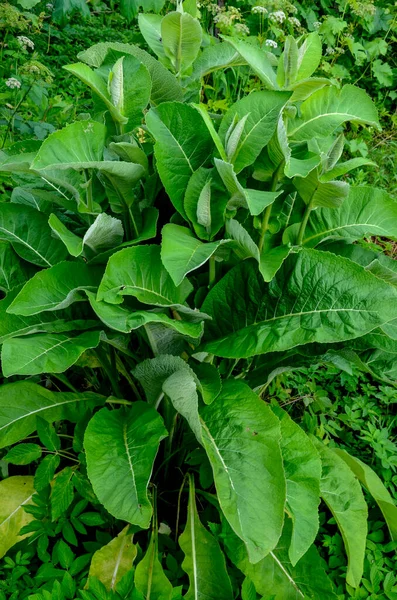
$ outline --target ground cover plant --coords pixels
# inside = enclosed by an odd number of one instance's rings
[[[0,388],[0,445],[1,449],[0,554],[5,555],[0,592],[5,598],[56,599],[233,599],[325,599],[397,596],[393,562],[397,531],[394,440],[378,438],[370,427],[365,441],[372,444],[382,467],[354,445],[341,416],[341,397],[332,408],[322,393],[304,394],[307,411],[286,400],[288,378],[302,372],[306,381],[312,364],[343,371],[357,381],[376,381],[374,391],[395,402],[397,318],[396,262],[372,238],[397,238],[397,201],[384,189],[348,184],[348,175],[357,168],[376,169],[368,157],[345,158],[345,129],[366,127],[370,136],[380,128],[377,108],[364,89],[316,74],[323,57],[319,33],[287,37],[280,57],[246,40],[219,32],[212,38],[202,27],[195,3],[185,2],[166,14],[140,13],[138,23],[149,52],[134,44],[103,41],[82,52],[64,71],[92,92],[92,108],[44,139],[25,139],[6,146],[0,154],[0,170],[11,183],[0,207],[0,336],[3,383]],[[213,112],[212,95],[218,72],[241,69],[246,81],[227,110]],[[380,530],[387,546],[382,554],[366,542],[373,542]]]

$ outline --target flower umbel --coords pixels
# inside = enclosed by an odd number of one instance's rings
[[[34,42],[29,38],[25,36],[17,36],[18,41],[23,49],[26,50],[29,48],[29,49],[34,50]]]
[[[265,45],[272,48],[277,48],[278,46],[277,42],[273,40],[269,39],[268,38],[265,42]]]
[[[8,87],[11,89],[17,89],[21,88],[21,82],[17,79],[13,77],[10,78],[6,80],[8,81],[5,82],[7,87]]]

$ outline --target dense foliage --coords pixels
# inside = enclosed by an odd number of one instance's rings
[[[381,135],[381,120],[391,126],[392,91],[377,104],[356,84],[351,66],[339,51],[330,64],[327,36],[346,29],[324,17],[300,6],[307,28],[298,23],[293,7],[272,6],[272,12],[228,4],[221,6],[187,0],[172,7],[153,1],[138,16],[138,27],[123,41],[99,41],[62,69],[27,58],[33,42],[27,38],[2,45],[16,71],[4,73],[10,102],[5,115],[0,166],[4,193],[0,208],[0,331],[2,382],[0,389],[0,556],[0,598],[40,600],[151,599],[277,600],[397,597],[394,554],[397,539],[396,477],[397,457],[392,431],[397,377],[397,264],[388,251],[397,237],[397,202],[388,190],[361,184],[378,167],[365,153],[350,155],[355,141]],[[42,32],[45,16],[28,16],[13,7],[15,21],[4,28],[13,34],[27,18]],[[134,1],[124,4],[123,15],[131,21],[141,6]],[[51,96],[55,68],[62,84],[57,102]],[[369,59],[371,72],[381,86],[374,61],[382,52]],[[357,16],[363,29],[372,8]]]

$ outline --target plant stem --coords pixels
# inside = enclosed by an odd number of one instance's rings
[[[97,348],[96,351],[97,356],[110,382],[113,393],[117,398],[122,398],[122,395],[117,378],[117,372],[116,374],[116,378],[110,362],[107,357],[105,351],[101,348]]]
[[[23,95],[21,99],[17,104],[15,108],[8,121],[7,127],[2,143],[1,149],[3,149],[5,145],[8,135],[12,126],[13,120],[18,110],[22,103],[25,99],[30,91],[32,87],[32,83]]]
[[[269,222],[272,210],[273,203],[266,207],[263,218],[261,226],[261,232],[259,241],[258,246],[260,254],[263,248],[266,231],[268,230]],[[273,175],[271,184],[270,191],[274,192],[276,190],[280,176],[284,168],[285,162],[284,159],[278,166],[276,170]]]
[[[306,207],[302,222],[301,222],[297,238],[297,245],[302,245],[304,235],[305,231],[313,206],[312,200]]]
[[[88,171],[89,170],[84,170],[85,178],[87,186],[86,191],[86,201],[87,209],[91,214],[93,211],[93,203],[92,184],[92,180],[93,174]]]

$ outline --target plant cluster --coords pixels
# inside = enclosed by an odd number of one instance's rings
[[[5,556],[0,591],[6,598],[108,600],[243,599],[290,600],[300,598],[331,600],[361,594],[368,532],[384,531],[394,549],[397,532],[397,509],[394,499],[394,448],[368,433],[384,472],[351,452],[348,432],[335,444],[344,423],[339,410],[334,416],[321,393],[298,418],[273,391],[282,373],[319,363],[369,375],[393,398],[396,387],[397,266],[394,260],[365,241],[368,237],[397,238],[397,201],[385,191],[368,186],[350,186],[346,178],[355,169],[374,165],[365,157],[344,160],[344,127],[366,126],[371,133],[380,128],[377,108],[365,91],[315,74],[322,60],[322,42],[316,31],[296,39],[289,34],[278,58],[267,48],[233,36],[212,37],[202,29],[195,2],[187,1],[166,14],[140,13],[140,33],[153,54],[134,44],[100,41],[64,68],[92,92],[92,109],[45,139],[28,139],[7,146],[0,154],[0,171],[12,179],[12,189],[0,206],[0,336],[3,383],[0,387],[0,446],[2,450],[0,494],[0,555]],[[243,69],[248,86],[222,114],[212,112],[206,91],[220,71]],[[393,600],[397,587],[386,555],[387,575],[378,586],[375,574],[363,579]],[[334,549],[342,540],[345,558],[332,564]],[[329,566],[323,561],[321,545],[329,549]],[[379,517],[368,519],[368,504]]]

